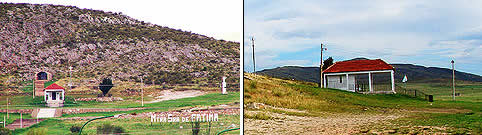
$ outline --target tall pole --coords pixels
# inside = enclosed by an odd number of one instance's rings
[[[452,76],[453,88],[453,99],[455,102],[455,78],[454,65],[454,61],[453,60],[451,61],[452,65],[453,77]]]
[[[35,97],[35,84],[34,79],[35,81],[35,77],[34,75],[32,82],[32,94],[33,100]]]
[[[251,42],[252,40],[252,44],[253,58],[252,56],[253,60],[253,73],[255,73],[255,50],[254,46],[255,48],[254,37],[252,37]]]
[[[324,83],[323,78],[323,68],[322,70],[323,64],[323,55],[322,55],[324,50],[327,50],[327,48],[323,48],[323,44],[321,42],[320,47],[320,81],[319,85],[321,89],[322,88],[324,87],[323,84],[324,84],[323,81]]]
[[[322,56],[323,52],[322,54],[323,50],[323,45],[321,42],[320,47],[320,81],[319,85],[321,89],[322,88],[324,87],[323,84],[323,68],[322,70],[323,64],[323,58]]]
[[[144,106],[143,93],[143,89],[144,85],[143,81],[143,77],[141,77],[141,86],[142,84],[141,89],[141,102],[142,106]]]
[[[7,101],[7,104],[6,102],[7,106],[6,113],[7,114],[7,118],[9,118],[9,114],[8,109],[9,111],[9,101],[8,97],[9,95],[7,93],[7,99],[6,97]]]
[[[20,113],[20,128],[23,128],[23,122],[22,113]]]
[[[69,67],[69,80],[70,78],[69,82],[70,92],[72,89],[72,80],[71,75],[72,77],[71,73],[72,75],[72,68],[74,67],[70,66]]]

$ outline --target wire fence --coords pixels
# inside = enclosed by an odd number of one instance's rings
[[[433,95],[430,95],[423,92],[419,90],[415,89],[407,89],[398,85],[396,85],[395,91],[399,94],[401,94],[406,95],[411,97],[420,98],[428,101],[433,102]]]

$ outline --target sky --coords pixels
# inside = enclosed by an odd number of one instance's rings
[[[255,44],[256,71],[283,66],[320,66],[320,42],[328,49],[323,52],[323,60],[333,56],[335,61],[341,61],[361,57],[372,59],[381,59],[389,63],[403,63],[434,67],[451,68],[450,60],[454,59],[456,70],[475,74],[482,75],[482,8],[482,1],[468,0],[409,0],[397,1],[375,0],[345,0],[341,1],[323,0],[302,0],[298,1],[286,0],[271,1],[267,0],[244,0],[244,70],[252,73],[252,45],[250,38],[254,36]]]
[[[138,20],[176,29],[181,29],[185,31],[189,31],[218,39],[240,42],[242,34],[242,1],[238,0],[156,0],[74,0],[0,0],[0,2],[19,3],[45,4],[64,5],[69,5],[81,8],[100,10],[114,12],[122,12],[122,14],[132,17]]]

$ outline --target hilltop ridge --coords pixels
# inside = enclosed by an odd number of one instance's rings
[[[428,67],[410,64],[391,64],[395,69],[395,82],[399,82],[403,79],[404,75],[407,75],[409,82],[436,82],[440,83],[445,82],[450,82],[452,77],[452,71],[451,69],[435,67]],[[270,76],[278,78],[291,79],[303,81],[319,83],[319,67],[310,67],[288,66],[284,66],[271,69],[265,69],[261,71],[255,73]],[[477,75],[458,71],[456,69],[455,74],[456,80],[461,81],[482,82],[482,76]]]
[[[13,76],[10,82],[19,82],[32,79],[35,72],[42,71],[51,72],[56,79],[67,77],[69,65],[74,68],[73,76],[82,78],[99,79],[110,76],[117,80],[128,81],[139,81],[139,76],[145,76],[145,82],[177,84],[182,83],[207,83],[218,82],[222,76],[228,76],[227,82],[239,82],[239,43],[221,40],[187,31],[160,26],[135,19],[121,13],[106,12],[98,10],[83,9],[73,6],[66,6],[43,4],[22,4],[0,3],[0,46],[1,50],[0,61],[0,77],[5,79],[9,76]]]

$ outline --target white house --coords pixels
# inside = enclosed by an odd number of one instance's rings
[[[374,60],[353,60],[337,62],[332,65],[325,70],[324,70],[322,74],[324,78],[323,85],[327,88],[332,88],[345,90],[354,92],[369,93],[395,93],[394,76],[394,68],[379,58]]]
[[[49,107],[59,107],[63,106],[65,94],[65,89],[62,87],[54,83],[49,86],[45,88],[44,95],[45,101]]]

